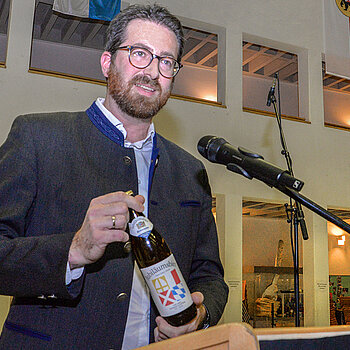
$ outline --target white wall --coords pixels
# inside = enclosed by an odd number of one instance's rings
[[[350,244],[349,246],[350,237],[346,233],[336,226],[334,224],[328,223],[327,227],[328,231],[328,240],[329,252],[328,256],[329,262],[329,275],[350,275]],[[342,239],[343,235],[345,239],[344,245],[338,245],[338,240]]]
[[[250,269],[255,266],[275,266],[275,259],[277,252],[278,244],[279,240],[283,240],[284,244],[284,248],[282,256],[281,267],[293,267],[293,260],[290,245],[290,226],[285,219],[275,219],[259,217],[243,217],[243,271],[248,268]]]
[[[273,78],[269,79],[250,75],[243,75],[242,85],[243,89],[243,105],[244,107],[256,109],[262,111],[274,112],[273,104],[269,108],[266,104],[268,95],[272,84]],[[280,83],[281,109],[281,114],[285,115],[298,117],[299,113],[298,106],[299,108],[298,93],[298,86],[299,85],[282,81]],[[276,87],[276,97],[278,96]],[[299,115],[303,118],[305,116]]]
[[[324,96],[325,122],[331,122],[334,124],[342,125],[349,127],[350,125],[350,97],[349,93],[329,91],[324,91]],[[345,121],[345,125],[343,121]]]
[[[338,245],[336,237],[330,235],[328,238],[329,240],[329,275],[350,275],[350,248],[348,243],[345,243],[343,247]]]
[[[177,76],[175,82],[173,92],[175,94],[186,96],[196,97],[197,98],[206,99],[217,102],[217,75],[216,71],[206,70],[202,68],[188,66],[184,66],[180,71]]]
[[[272,118],[242,112],[242,70],[241,66],[242,38],[261,44],[291,51],[299,55],[299,79],[300,83],[299,104],[300,112],[311,124],[283,121],[285,135],[293,161],[295,175],[305,181],[303,193],[324,207],[329,205],[350,208],[350,189],[348,182],[350,175],[350,139],[347,132],[324,128],[321,59],[323,48],[323,23],[322,2],[318,0],[300,0],[288,1],[268,0],[264,1],[224,0],[217,2],[206,0],[161,0],[175,14],[226,28],[226,109],[217,107],[172,99],[156,119],[156,126],[159,132],[200,158],[196,150],[197,141],[204,135],[210,134],[222,136],[235,145],[239,145],[260,152],[268,161],[285,168],[285,162],[281,155],[277,126]],[[35,0],[13,0],[10,24],[7,69],[0,69],[0,101],[2,108],[0,123],[0,141],[4,140],[15,116],[19,114],[42,111],[75,110],[85,109],[95,97],[105,94],[102,86],[28,73],[32,20]],[[285,201],[287,197],[255,180],[251,181],[227,171],[223,166],[211,164],[205,161],[214,193],[224,195],[218,215],[225,213],[224,228],[224,238],[226,278],[230,284],[230,303],[227,308],[224,322],[240,321],[241,287],[238,282],[242,279],[242,225],[240,219],[242,198],[250,198]],[[306,325],[328,325],[328,293],[321,288],[322,283],[328,283],[328,246],[327,227],[323,221],[306,209],[310,240],[304,244],[304,277],[309,283],[304,285],[305,293]]]
[[[100,68],[100,58],[103,51],[101,50],[75,46],[64,44],[39,40],[34,40],[31,59],[31,68],[37,68],[61,73],[70,74],[96,79],[105,80]],[[71,58],[75,56],[75,60]],[[88,71],[90,75],[86,75]]]

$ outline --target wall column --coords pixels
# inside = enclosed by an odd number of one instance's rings
[[[328,254],[328,244],[327,221],[316,214],[308,212],[306,217],[306,221],[309,234],[309,239],[304,241],[303,272],[304,300],[305,326],[329,326],[330,322],[329,297],[329,277]]]
[[[217,195],[217,222],[220,240],[222,261],[225,269],[225,280],[229,287],[229,296],[227,305],[223,317],[224,323],[241,322],[242,318],[242,197],[238,195],[226,194],[226,195]]]

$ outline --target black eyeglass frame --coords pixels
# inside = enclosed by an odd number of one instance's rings
[[[134,46],[130,45],[126,45],[128,46],[123,46],[116,48],[116,52],[118,50],[123,50],[128,51],[128,53],[129,63],[136,68],[140,69],[144,69],[148,67],[152,62],[156,57],[158,60],[158,70],[159,72],[164,78],[171,79],[175,77],[183,66],[179,61],[170,56],[161,56],[154,54],[147,49],[143,47]],[[133,49],[140,49],[145,50],[149,52],[151,56],[151,60],[150,61],[146,66],[142,67],[135,66],[131,61],[130,54]],[[170,58],[174,60],[178,65],[178,69],[174,75],[169,77],[162,74],[159,64],[160,64],[160,60],[164,58]]]

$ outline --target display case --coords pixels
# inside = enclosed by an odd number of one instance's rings
[[[292,267],[279,267],[255,266],[249,271],[245,271],[243,275],[245,290],[243,291],[245,312],[249,315],[249,323],[255,328],[286,327],[291,327],[295,325],[295,304],[294,281],[294,271]],[[303,327],[304,315],[302,269],[299,269],[299,315],[300,325]],[[247,321],[247,315],[244,320]]]

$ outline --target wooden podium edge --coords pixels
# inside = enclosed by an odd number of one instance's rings
[[[251,326],[244,323],[231,323],[217,326],[187,334],[139,348],[137,350],[168,350],[172,349],[183,350],[203,350],[208,349],[213,350],[217,349],[238,350],[259,350],[259,345],[258,340]]]
[[[254,329],[255,334],[260,341],[280,340],[297,339],[312,339],[330,337],[340,336],[345,335],[350,335],[350,326],[343,325],[341,326],[311,327],[285,327],[269,329],[269,328]]]

